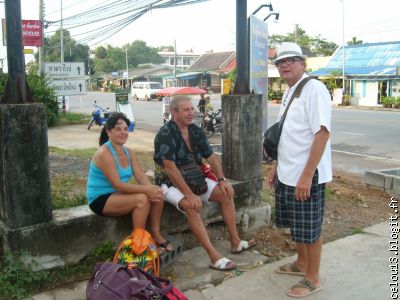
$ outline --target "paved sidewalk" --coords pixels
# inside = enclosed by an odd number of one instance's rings
[[[367,300],[390,299],[390,270],[388,256],[396,256],[389,252],[390,229],[387,221],[368,228],[361,233],[328,243],[324,245],[321,272],[323,290],[307,298],[311,300],[356,300],[360,299]],[[246,271],[241,275],[224,281],[216,286],[209,286],[200,290],[195,289],[184,292],[190,300],[237,300],[241,299],[268,300],[291,299],[284,294],[288,288],[299,281],[302,277],[275,274],[274,270],[282,264],[293,261],[296,257],[288,257],[282,260],[260,266]],[[48,300],[52,299],[63,300],[81,300],[85,299],[86,282],[79,282],[74,285],[39,294],[33,297],[34,300]],[[195,266],[188,261],[187,268],[193,270],[192,276],[197,277]],[[204,255],[204,265],[208,264],[207,257]],[[251,255],[245,253],[241,255]]]

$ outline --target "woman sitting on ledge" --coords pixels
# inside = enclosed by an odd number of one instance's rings
[[[133,228],[140,228],[145,229],[147,217],[150,213],[151,228],[153,238],[161,249],[158,250],[173,251],[172,245],[161,235],[160,226],[163,207],[163,194],[160,187],[152,184],[140,166],[135,152],[124,145],[128,139],[130,121],[123,113],[113,112],[101,132],[99,143],[100,146],[94,155],[90,163],[89,173],[86,192],[89,206],[91,210],[97,214],[104,216],[119,216],[131,214]],[[128,183],[132,176],[134,176],[138,184]]]

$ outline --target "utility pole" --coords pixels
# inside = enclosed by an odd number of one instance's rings
[[[44,74],[44,42],[43,42],[41,47],[39,47],[39,76],[45,75]],[[43,0],[39,0],[39,19],[41,23],[42,27],[42,42],[44,38],[44,5]]]
[[[8,76],[8,80],[0,103],[22,103],[33,102],[28,86],[26,85],[25,72],[25,64],[23,50],[21,20],[21,6],[20,1],[9,0],[5,2],[5,10],[7,34],[6,36],[7,46]]]
[[[60,41],[60,51],[61,63],[64,63],[64,49],[63,32],[63,9],[62,0],[60,0],[61,2],[61,24]]]
[[[177,82],[176,75],[176,67],[177,61],[176,63],[177,57],[176,44],[176,40],[174,40],[174,86],[177,86],[176,80]]]
[[[127,43],[125,51],[126,53],[125,52],[126,56],[126,75],[127,73],[126,78],[126,88],[128,88],[129,82],[128,84],[129,80],[129,75],[128,60],[128,45]]]

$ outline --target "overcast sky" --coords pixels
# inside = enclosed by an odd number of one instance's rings
[[[212,0],[210,1],[177,8],[172,8],[150,11],[121,31],[101,44],[109,44],[113,46],[120,46],[138,39],[146,41],[149,46],[173,45],[175,39],[178,51],[192,49],[197,53],[202,53],[208,50],[220,51],[235,50],[235,32],[236,0]],[[275,23],[273,17],[268,19],[269,34],[285,34],[292,31],[297,22],[310,36],[322,35],[321,37],[342,45],[343,4],[342,0],[271,0],[274,10],[280,13],[279,22]],[[400,39],[400,0],[392,0],[369,1],[361,0],[343,0],[345,15],[345,41],[349,40],[354,36],[366,42],[395,41]],[[63,17],[76,14],[97,4],[110,2],[112,0],[63,0]],[[22,12],[22,19],[38,19],[39,0],[21,0]],[[60,19],[60,6],[61,0],[45,0],[45,19],[49,21]],[[264,0],[248,0],[248,16],[261,4],[271,3]],[[71,30],[72,37],[79,41],[79,37],[74,35],[88,30],[88,26]],[[263,19],[269,12],[269,8],[264,8],[258,12],[257,16]],[[5,58],[6,52],[4,48],[0,51],[0,57]],[[89,44],[93,49],[100,44],[95,45]],[[4,18],[4,8],[1,12]],[[94,26],[102,26],[98,23]]]

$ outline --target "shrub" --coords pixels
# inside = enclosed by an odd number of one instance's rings
[[[49,86],[47,77],[41,77],[37,75],[33,74],[29,74],[25,77],[31,90],[34,100],[40,102],[44,104],[47,118],[47,123],[48,127],[56,125],[58,118],[58,111],[57,102],[54,90]],[[7,74],[1,74],[0,79],[0,96],[2,96],[4,91],[5,86],[7,81]]]

